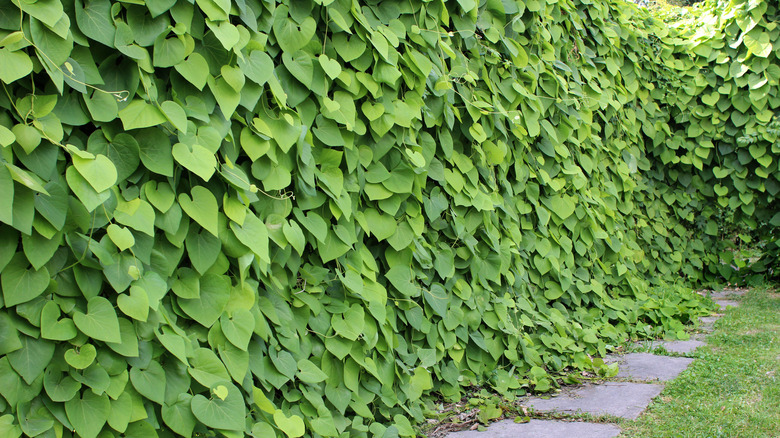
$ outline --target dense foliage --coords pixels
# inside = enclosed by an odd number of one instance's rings
[[[0,4],[0,283],[0,436],[212,436],[410,436],[423,414],[422,396],[433,391],[454,400],[469,386],[487,384],[500,392],[549,389],[550,375],[571,367],[593,369],[592,359],[630,336],[683,335],[682,327],[698,313],[699,299],[674,281],[713,279],[707,247],[723,219],[760,225],[771,241],[777,179],[774,112],[777,107],[777,7],[756,1],[707,6],[728,10],[693,29],[672,29],[631,4],[584,0],[473,1],[224,0],[14,0]],[[732,210],[715,209],[714,190]]]

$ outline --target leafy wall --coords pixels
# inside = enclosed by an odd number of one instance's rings
[[[678,131],[691,152],[698,135],[685,127],[694,113],[674,102],[669,91],[687,87],[683,77],[718,56],[692,49],[663,23],[630,5],[587,1],[347,1],[172,0],[148,1],[14,0],[0,5],[0,275],[0,430],[4,436],[183,436],[219,434],[226,436],[411,436],[423,413],[422,395],[434,392],[456,400],[468,386],[487,384],[501,392],[549,389],[552,375],[568,367],[596,369],[591,359],[630,336],[677,335],[700,310],[695,294],[662,283],[681,272],[692,279],[704,278],[705,248],[695,218],[708,207],[706,186],[695,192],[659,164]],[[756,25],[777,45],[773,7],[751,5]],[[704,163],[675,164],[707,182]],[[744,94],[745,84],[735,78],[728,96]],[[756,67],[777,56],[754,52]],[[777,77],[769,77],[766,90],[776,94]],[[746,51],[751,39],[743,38],[734,50]],[[733,18],[712,28],[729,29]]]
[[[664,101],[669,118],[647,135],[654,138],[648,154],[654,170],[646,174],[658,186],[658,192],[672,208],[681,223],[692,232],[692,251],[686,257],[695,269],[683,269],[690,278],[705,282],[727,279],[738,282],[757,277],[778,277],[778,236],[776,230],[780,223],[778,156],[780,127],[778,84],[780,80],[780,64],[778,60],[780,11],[776,2],[715,2],[673,18],[681,37],[659,62],[674,73],[674,81],[666,82]],[[741,243],[761,247],[764,257],[752,266],[746,266],[738,250]]]

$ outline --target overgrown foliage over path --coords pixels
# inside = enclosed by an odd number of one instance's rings
[[[178,0],[10,0],[0,7],[0,436],[116,436],[411,436],[427,393],[457,400],[469,385],[489,385],[501,393],[549,389],[552,375],[568,367],[594,369],[591,359],[630,337],[684,336],[683,325],[701,313],[699,299],[683,286],[732,276],[731,250],[720,243],[730,226],[766,244],[762,275],[775,275],[778,169],[778,10],[775,1],[708,2],[691,14],[689,25],[671,26],[633,5],[603,0],[518,1]]]

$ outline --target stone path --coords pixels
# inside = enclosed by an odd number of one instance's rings
[[[585,414],[636,419],[663,389],[663,383],[673,379],[686,369],[694,359],[683,357],[664,356],[647,353],[632,353],[619,356],[608,356],[604,361],[609,363],[618,362],[620,370],[614,380],[600,384],[566,388],[555,397],[531,397],[524,401],[523,405],[538,413],[564,415]],[[463,431],[449,434],[447,438],[520,438],[524,437],[543,438],[606,438],[617,437],[621,432],[616,424],[583,422],[572,418],[568,421],[534,419],[526,423],[516,423],[511,420],[504,420],[490,425],[485,432]],[[700,319],[699,329],[707,333],[711,332],[716,321],[728,307],[738,307],[739,302],[734,299],[745,292],[730,290],[709,293],[720,306],[720,313]],[[695,335],[688,341],[655,341],[639,345],[652,350],[662,346],[667,352],[686,354],[705,344],[704,335]]]

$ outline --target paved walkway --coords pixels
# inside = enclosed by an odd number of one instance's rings
[[[567,415],[587,413],[596,416],[604,415],[629,419],[636,419],[662,390],[665,382],[673,379],[683,371],[694,361],[690,358],[656,355],[648,353],[632,353],[624,355],[606,357],[605,362],[619,362],[619,373],[613,380],[600,384],[593,384],[566,388],[555,397],[532,397],[524,401],[523,405],[538,413]],[[463,431],[449,434],[447,438],[520,438],[524,437],[543,438],[604,438],[617,437],[621,431],[617,425],[606,423],[588,423],[571,417],[570,421],[546,420],[535,419],[525,423],[516,423],[512,420],[504,420],[491,424],[485,432]],[[704,336],[697,335],[686,341],[658,341],[642,344],[652,350],[661,346],[668,352],[686,354],[705,344]],[[722,312],[728,307],[736,307],[740,304],[733,298],[745,292],[725,290],[709,294],[721,307]],[[712,332],[715,321],[721,317],[720,313],[715,315],[701,318],[699,329],[706,333]]]

